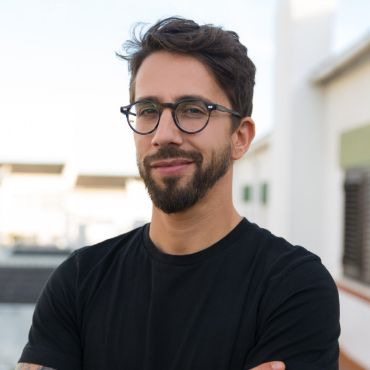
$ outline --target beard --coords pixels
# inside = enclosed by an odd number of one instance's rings
[[[140,175],[144,182],[153,204],[167,214],[175,213],[187,210],[204,197],[207,192],[219,179],[225,175],[231,164],[231,147],[227,146],[221,152],[217,153],[213,152],[209,163],[202,169],[203,159],[202,154],[196,151],[184,151],[172,146],[167,146],[159,149],[156,154],[145,157],[142,164],[137,157],[137,163]],[[156,160],[180,158],[190,159],[194,164],[196,168],[190,180],[184,185],[179,185],[181,178],[180,176],[169,176],[163,178],[163,186],[158,185],[151,173],[151,162]]]

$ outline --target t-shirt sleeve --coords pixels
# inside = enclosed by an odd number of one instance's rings
[[[285,362],[287,370],[337,370],[339,353],[338,338],[340,333],[339,318],[339,301],[337,289],[331,276],[317,258],[309,260],[301,264],[286,268],[282,267],[281,272],[276,274],[269,283],[265,294],[261,302],[258,318],[259,322],[255,348],[247,354],[246,370],[268,361],[280,360]]]
[[[78,327],[77,302],[76,286],[77,282],[77,270],[75,262],[74,254],[56,269],[47,282],[37,302],[33,317],[32,324],[29,334],[29,339],[20,358],[19,362],[38,364],[60,370],[76,370],[81,369],[81,346]]]

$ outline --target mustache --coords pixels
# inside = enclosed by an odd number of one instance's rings
[[[191,160],[196,164],[202,163],[203,159],[202,154],[196,151],[186,151],[172,146],[160,147],[157,152],[144,158],[143,162],[144,166],[148,168],[151,162],[164,159],[182,158],[186,158]]]

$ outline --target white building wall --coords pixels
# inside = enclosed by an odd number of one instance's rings
[[[64,189],[64,185],[60,175],[27,175],[13,174],[3,178],[3,181],[0,189],[2,202],[0,206],[1,212],[1,231],[3,235],[2,242],[9,243],[10,241],[5,235],[17,237],[21,235],[30,242],[38,240],[39,243],[53,243],[58,244],[61,240],[61,230],[64,230],[64,221],[65,219],[62,205]]]
[[[344,179],[344,171],[340,166],[340,138],[343,133],[370,123],[370,58],[367,62],[332,80],[322,87],[324,93],[325,121],[325,131],[324,135],[325,139],[324,152],[325,164],[323,192],[323,197],[325,200],[325,206],[323,215],[325,226],[323,231],[325,248],[323,251],[324,257],[330,267],[331,271],[337,276],[340,276],[341,270],[341,262],[343,243],[344,195],[343,189]]]
[[[358,283],[354,283],[342,277],[342,263],[344,228],[344,193],[343,189],[345,174],[344,170],[340,166],[340,142],[341,136],[344,132],[370,124],[370,57],[366,60],[348,69],[323,85],[324,101],[325,130],[324,134],[325,140],[324,152],[325,166],[323,188],[323,198],[325,202],[323,217],[325,225],[323,232],[323,238],[325,246],[324,253],[324,258],[329,268],[336,278],[342,285],[350,287],[352,291],[360,293],[370,298],[370,288]],[[370,369],[370,357],[368,349],[370,342],[370,306],[369,302],[340,289],[341,317],[342,334],[340,340],[341,348],[351,357],[368,369]]]
[[[260,226],[269,229],[271,225],[270,212],[270,193],[272,166],[270,143],[271,136],[267,136],[253,143],[248,153],[241,159],[234,164],[234,180],[233,187],[234,203],[238,212],[249,220],[256,223]],[[267,201],[264,205],[261,200],[261,188],[262,184],[267,184]],[[249,186],[251,190],[251,198],[248,202],[243,198],[244,187]]]
[[[354,297],[353,295],[343,291],[340,291],[341,323],[341,330],[340,345],[341,349],[345,351],[345,353],[366,369],[370,369],[370,357],[369,353],[370,335],[370,306],[369,302]]]
[[[279,5],[277,22],[275,100],[275,120],[272,152],[273,162],[273,180],[271,193],[271,231],[286,238],[294,244],[301,244],[319,255],[323,253],[322,232],[322,210],[321,185],[323,168],[322,157],[323,140],[322,135],[321,92],[307,83],[313,68],[329,54],[331,41],[333,14],[335,2],[331,0],[281,0]]]
[[[80,247],[86,244],[92,244],[120,234],[128,231],[137,226],[150,220],[152,207],[143,182],[138,180],[129,180],[126,185],[126,189],[75,189],[71,190],[66,199],[66,214],[68,215],[67,238],[73,242],[74,247]]]
[[[0,370],[11,370],[15,368],[23,349],[28,339],[28,334],[32,319],[34,308],[34,304],[0,304],[0,326],[1,330],[0,341]]]
[[[0,186],[0,245],[12,245],[18,242],[22,244],[55,245],[61,247],[71,247],[76,248],[89,244],[95,243],[125,232],[150,220],[152,207],[143,182],[134,178],[128,178],[125,187],[120,188],[114,187],[101,188],[75,187],[76,173],[71,182],[71,176],[67,170],[67,177],[62,174],[57,175],[43,174],[18,174],[10,173],[4,174]]]

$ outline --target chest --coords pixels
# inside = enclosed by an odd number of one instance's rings
[[[221,259],[208,264],[189,266],[171,266],[147,260],[135,267],[119,266],[106,274],[86,305],[83,317],[82,342],[86,368],[139,369],[152,370],[161,369],[214,369],[242,369],[245,356],[254,343],[256,328],[257,299],[252,293],[252,280],[247,270],[228,265],[227,260]],[[94,352],[98,356],[90,356]]]

